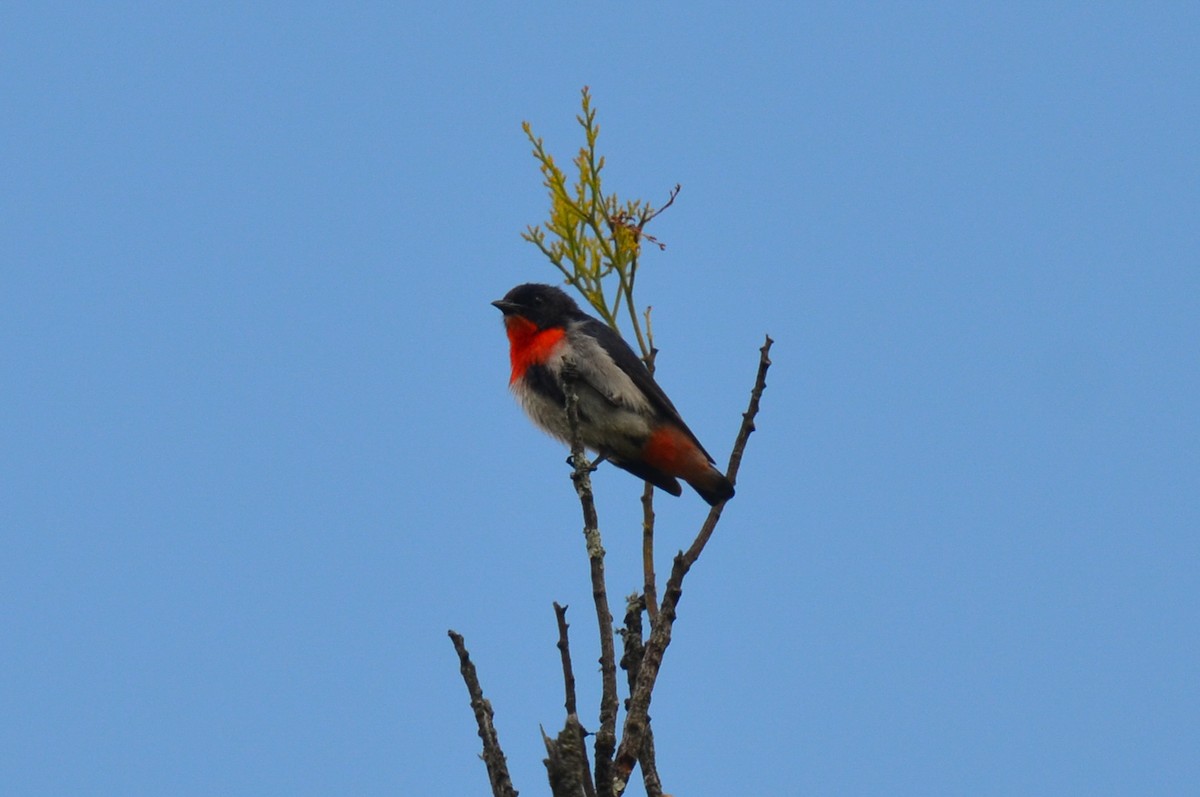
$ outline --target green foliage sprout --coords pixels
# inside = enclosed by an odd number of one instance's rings
[[[551,200],[550,216],[544,228],[531,224],[521,236],[536,246],[607,323],[619,333],[618,318],[624,308],[627,312],[639,347],[648,365],[653,360],[653,344],[648,307],[645,314],[645,333],[636,311],[633,295],[643,242],[649,242],[661,249],[666,247],[644,231],[645,225],[672,204],[680,188],[677,184],[663,207],[656,209],[643,200],[622,201],[614,194],[604,194],[600,177],[606,161],[595,151],[599,130],[588,87],[582,89],[582,113],[576,117],[585,134],[585,143],[573,161],[579,177],[572,183],[545,148],[542,138],[534,136],[530,122],[523,122],[522,127],[530,141]],[[605,289],[615,282],[611,301]]]

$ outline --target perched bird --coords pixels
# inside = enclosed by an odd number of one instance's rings
[[[681,418],[678,411],[628,344],[607,325],[583,312],[563,290],[549,285],[529,283],[514,287],[504,298],[491,303],[502,311],[510,348],[511,370],[510,387],[533,422],[550,434],[570,445],[572,433],[566,416],[562,377],[568,373],[578,397],[579,434],[583,444],[621,468],[677,497],[683,492],[677,478],[683,479],[711,506],[732,498],[735,487],[714,465],[713,460]]]

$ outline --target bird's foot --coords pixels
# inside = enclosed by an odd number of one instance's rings
[[[587,472],[590,473],[594,472],[598,469],[599,465],[606,461],[607,457],[604,455],[600,455],[587,466]],[[574,455],[569,455],[566,459],[566,463],[573,469],[577,468],[577,466]]]

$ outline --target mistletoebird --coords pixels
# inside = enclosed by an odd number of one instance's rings
[[[510,348],[511,371],[510,386],[529,418],[546,432],[570,445],[571,431],[566,415],[562,376],[568,374],[578,398],[579,435],[583,444],[613,464],[677,497],[682,491],[678,478],[688,483],[710,506],[732,498],[735,487],[720,471],[641,360],[618,334],[604,323],[584,313],[564,291],[554,286],[530,283],[517,286],[492,304],[502,311]]]

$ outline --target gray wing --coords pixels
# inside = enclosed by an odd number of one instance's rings
[[[577,328],[597,344],[604,357],[585,358],[586,362],[576,364],[580,376],[599,392],[615,404],[623,405],[639,411],[649,410],[655,415],[662,416],[678,425],[711,462],[711,457],[688,427],[669,398],[653,378],[642,361],[625,341],[607,325],[586,315]],[[608,391],[601,389],[601,385],[615,385],[615,390]]]

